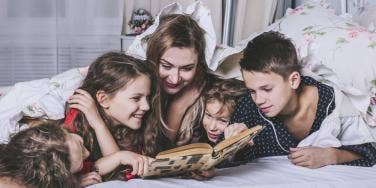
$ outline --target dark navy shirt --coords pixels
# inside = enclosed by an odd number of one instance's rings
[[[247,94],[241,98],[235,110],[231,119],[231,123],[240,122],[238,123],[244,122],[248,127],[252,127],[256,125],[263,125],[267,127],[254,139],[255,145],[245,149],[236,156],[234,162],[220,165],[222,167],[238,165],[252,160],[256,158],[270,156],[288,155],[289,147],[297,147],[299,140],[295,139],[292,134],[289,133],[287,127],[279,117],[268,118],[261,113],[249,94]],[[302,76],[302,86],[315,86],[318,90],[319,97],[316,115],[309,134],[311,134],[319,129],[323,120],[335,109],[334,92],[332,87],[321,83],[309,77]],[[373,166],[376,162],[376,150],[370,143],[365,144],[348,146],[342,146],[340,149],[351,151],[361,156],[361,159],[345,163],[346,165],[367,166]]]

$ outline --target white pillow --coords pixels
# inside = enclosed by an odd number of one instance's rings
[[[353,20],[357,22],[360,25],[366,28],[370,31],[372,32],[376,32],[376,5],[371,6],[371,5],[360,8],[353,16]]]

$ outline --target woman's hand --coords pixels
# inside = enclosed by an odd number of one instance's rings
[[[301,147],[299,148],[290,148],[290,154],[288,155],[288,159],[294,164],[298,166],[300,166],[314,169],[315,168],[323,167],[324,166],[333,164],[337,164],[336,148],[332,148],[310,147]]]
[[[71,108],[75,108],[79,110],[84,113],[85,116],[88,121],[89,125],[95,130],[100,127],[104,125],[104,123],[97,109],[97,107],[94,100],[89,93],[84,90],[80,89],[77,89],[75,94],[68,99],[69,107]]]
[[[103,182],[102,181],[102,179],[98,172],[89,172],[91,173],[83,174],[83,175],[79,177],[80,185],[80,187],[84,187],[95,184]]]

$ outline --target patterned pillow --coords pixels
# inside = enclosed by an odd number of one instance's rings
[[[244,49],[248,42],[263,32],[272,30],[281,32],[291,39],[295,45],[299,56],[304,62],[305,68],[314,72],[313,67],[317,67],[317,65],[323,65],[333,71],[338,78],[337,80],[342,87],[341,88],[351,95],[352,102],[357,109],[365,115],[369,109],[371,96],[375,96],[373,91],[375,86],[370,82],[376,79],[376,33],[371,32],[355,23],[350,19],[335,15],[334,10],[329,8],[328,3],[323,0],[311,0],[305,2],[300,6],[294,9],[287,9],[286,16],[269,26],[262,32],[253,34],[246,39],[234,47],[237,49]],[[238,69],[236,74],[241,74]],[[376,105],[374,111],[376,114]]]

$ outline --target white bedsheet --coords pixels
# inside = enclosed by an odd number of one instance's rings
[[[376,166],[372,167],[356,167],[340,165],[328,166],[317,169],[309,169],[296,166],[290,163],[286,156],[280,156],[276,157],[270,157],[258,159],[251,163],[233,168],[221,169],[216,171],[216,176],[210,180],[206,181],[201,181],[181,179],[171,178],[164,178],[151,180],[133,179],[127,182],[117,181],[112,181],[99,184],[89,187],[92,188],[102,188],[106,187],[117,188],[135,187],[150,188],[162,187],[165,188],[188,187],[203,187],[207,188],[230,187],[236,187],[269,188],[273,187],[284,188],[331,188],[372,188],[376,187]]]

